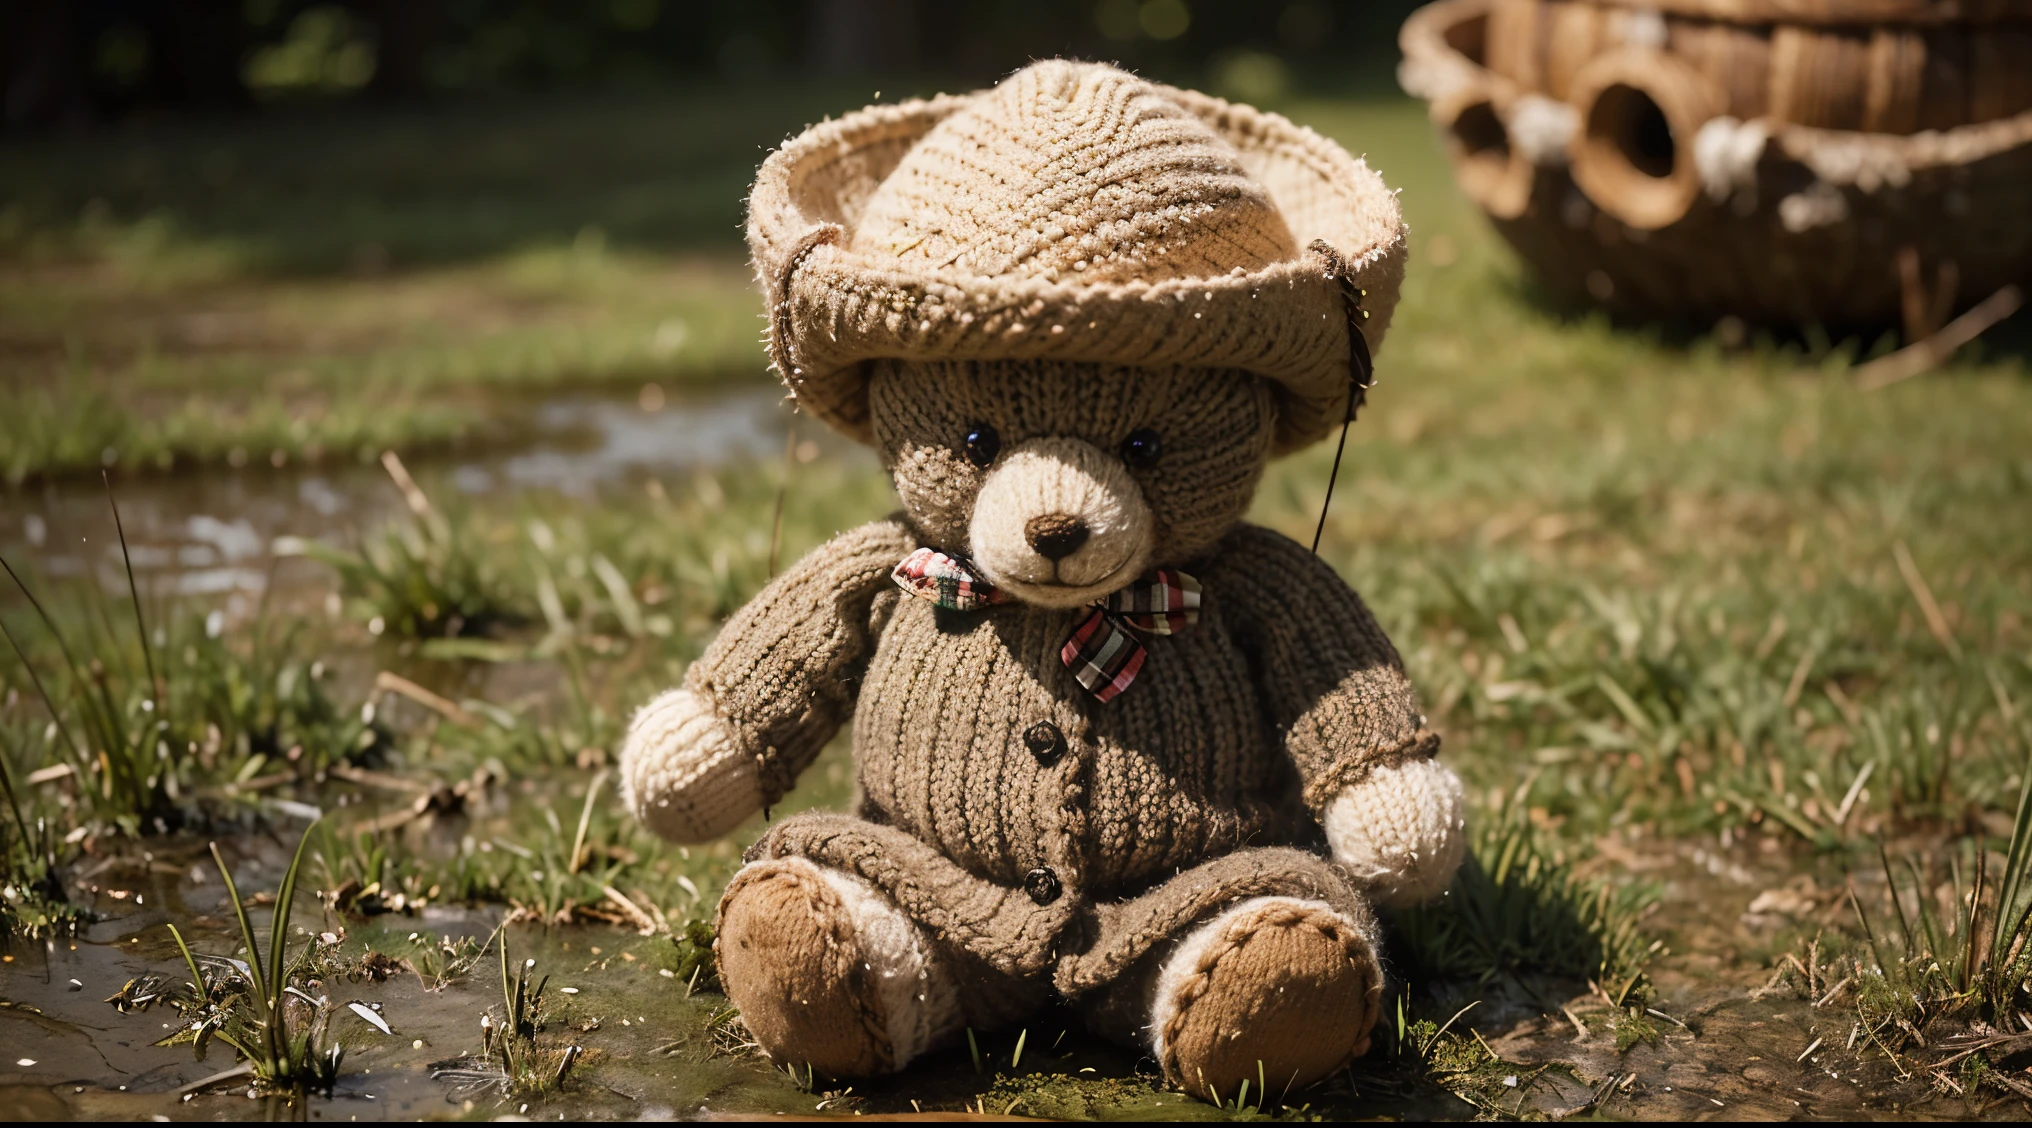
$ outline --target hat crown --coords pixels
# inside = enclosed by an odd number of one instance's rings
[[[906,270],[988,277],[1012,276],[1094,283],[1163,280],[1251,273],[1298,256],[1297,242],[1263,186],[1247,174],[1237,151],[1208,124],[1156,86],[1111,66],[1050,60],[1020,70],[932,129],[875,190],[851,239],[850,250],[866,259]]]

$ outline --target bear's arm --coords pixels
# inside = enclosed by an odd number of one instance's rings
[[[1244,525],[1223,541],[1203,583],[1249,659],[1270,722],[1302,778],[1304,803],[1324,827],[1335,856],[1386,903],[1423,900],[1441,891],[1457,867],[1464,844],[1459,780],[1434,759],[1440,739],[1426,724],[1399,655],[1361,599],[1335,572],[1301,545],[1270,530]]]
[[[739,749],[758,765],[763,806],[776,804],[852,713],[860,676],[870,652],[875,596],[891,588],[891,570],[918,545],[904,523],[891,517],[838,535],[787,569],[730,618],[712,644],[687,672],[684,687],[709,699],[732,730]]]
[[[688,673],[683,684],[645,704],[631,721],[620,757],[625,803],[646,828],[673,841],[698,842],[715,839],[781,798],[852,711],[858,679],[883,613],[896,599],[882,597],[891,568],[917,546],[897,521],[882,521],[840,535],[791,567],[735,614]]]

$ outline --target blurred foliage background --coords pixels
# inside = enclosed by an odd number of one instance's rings
[[[1395,59],[1395,28],[1416,4],[1409,0],[1351,3],[1320,0],[1005,0],[957,5],[918,0],[767,0],[690,4],[651,0],[75,0],[0,6],[0,120],[10,132],[197,111],[248,110],[282,101],[368,98],[400,102],[476,91],[641,86],[677,80],[715,79],[742,85],[818,75],[925,74],[977,86],[1036,57],[1063,55],[1112,60],[1153,76],[1203,85],[1247,99],[1267,102],[1289,91],[1388,82]]]

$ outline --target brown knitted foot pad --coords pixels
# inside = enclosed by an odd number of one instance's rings
[[[1169,1081],[1206,1100],[1233,1100],[1246,1079],[1253,1090],[1292,1091],[1321,1079],[1368,1050],[1370,1033],[1378,1017],[1382,993],[1381,974],[1371,946],[1352,923],[1322,905],[1279,900],[1236,918],[1198,955],[1180,982],[1163,984],[1172,994],[1168,1015],[1160,1004],[1163,1068]]]
[[[891,1070],[893,1058],[885,1025],[847,910],[811,863],[789,859],[750,865],[737,874],[720,902],[717,956],[724,989],[761,1047],[776,1063],[809,1068],[826,1077],[863,1077]]]

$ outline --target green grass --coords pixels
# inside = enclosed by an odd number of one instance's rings
[[[1894,1053],[1910,1044],[1925,1045],[1924,1032],[1935,1023],[1979,1024],[1984,1029],[2016,1032],[2032,1023],[2032,889],[2027,887],[2027,866],[2032,863],[2032,779],[2027,779],[2000,865],[1992,868],[1989,837],[1981,833],[1946,856],[1908,857],[1895,866],[1887,850],[1880,853],[1883,887],[1873,911],[1851,885],[1850,900],[1863,941],[1846,961],[1858,1011],[1871,1041]]]
[[[498,937],[502,1006],[498,1019],[490,1012],[481,1019],[482,1050],[433,1069],[432,1078],[448,1085],[457,1096],[492,1094],[500,1098],[546,1096],[560,1090],[585,1053],[584,1047],[545,1037],[544,992],[550,976],[543,976],[530,986],[536,960],[512,961],[509,952],[506,932]]]
[[[0,390],[15,408],[0,426],[0,479],[9,483],[90,472],[108,463],[125,472],[282,461],[370,459],[389,446],[412,451],[512,440],[518,428],[499,400],[564,387],[700,384],[761,377],[758,312],[740,238],[746,186],[770,145],[868,90],[797,86],[457,104],[418,114],[352,109],[276,111],[259,120],[18,142],[0,157]]]
[[[754,299],[736,255],[739,195],[753,157],[805,115],[856,99],[812,92],[725,114],[689,113],[685,99],[565,103],[494,120],[336,118],[327,180],[258,162],[269,126],[162,134],[148,171],[123,170],[120,144],[41,142],[0,157],[10,202],[0,261],[1,384],[31,390],[0,429],[0,467],[17,481],[96,466],[107,446],[138,475],[164,465],[407,455],[426,505],[354,547],[320,549],[345,610],[339,620],[205,630],[203,607],[165,606],[147,614],[148,651],[127,624],[128,608],[34,583],[52,613],[0,606],[48,698],[11,658],[0,731],[21,814],[7,814],[10,926],[36,927],[15,891],[55,888],[77,852],[47,827],[87,825],[106,836],[258,812],[259,795],[317,798],[319,771],[367,760],[417,789],[371,800],[313,842],[316,871],[349,912],[414,911],[418,905],[496,903],[529,920],[641,926],[609,889],[674,939],[660,950],[674,975],[710,987],[709,929],[698,926],[755,827],[695,850],[649,840],[595,777],[611,764],[623,718],[673,682],[725,617],[768,580],[772,563],[894,506],[868,463],[743,466],[618,486],[597,503],[531,493],[454,501],[429,453],[453,442],[512,441],[521,399],[550,389],[761,378]],[[2011,815],[2025,787],[2026,710],[2032,709],[2032,382],[2020,333],[1977,346],[1940,373],[1863,394],[1847,377],[1854,360],[1891,342],[1758,338],[1736,348],[1696,330],[1634,329],[1544,306],[1526,275],[1451,184],[1419,108],[1407,103],[1305,103],[1288,108],[1365,152],[1404,194],[1414,264],[1379,370],[1383,382],[1354,430],[1321,551],[1377,610],[1472,789],[1477,859],[1440,906],[1395,923],[1420,988],[1447,983],[1482,994],[1542,973],[1597,980],[1619,1048],[1655,1037],[1641,1004],[1648,891],[1607,870],[1595,847],[1663,854],[1691,842],[1874,868],[1878,842],[1909,843],[1922,856],[1923,885],[1974,882],[1925,866],[1972,821]],[[1868,898],[1873,944],[1860,928],[1827,939],[1891,986],[1870,997],[1881,1015],[1944,1023],[2023,1012],[2022,964],[1966,957],[2008,915],[1936,907],[1907,934]],[[1425,1074],[1501,1112],[1489,1086],[1518,1070],[1443,1027],[1421,991],[1399,1023]],[[1253,518],[1304,540],[1317,519],[1332,451],[1308,450],[1271,468]],[[410,803],[473,819],[456,844],[406,824],[361,825]],[[843,747],[821,760],[794,802],[843,804],[852,790]],[[358,687],[394,669],[452,698],[454,715]],[[239,155],[216,199],[194,180],[210,144]],[[172,770],[156,770],[150,724],[169,724]],[[1064,1109],[1111,1107],[1098,1090],[1054,1094]],[[75,774],[31,788],[27,773],[68,763]],[[1902,868],[1908,930],[1923,899]]]
[[[11,484],[111,467],[124,474],[196,467],[370,460],[383,449],[430,450],[511,442],[528,427],[515,413],[516,400],[562,387],[688,386],[759,377],[758,332],[746,272],[730,253],[671,261],[615,250],[590,234],[561,246],[515,252],[476,266],[439,268],[389,279],[265,278],[232,274],[215,281],[143,281],[124,277],[117,261],[64,267],[0,262],[0,337],[21,341],[19,355],[0,369],[0,385],[17,408],[0,429],[0,478]]]
[[[1445,897],[1433,904],[1394,912],[1388,918],[1390,942],[1406,976],[1414,982],[1471,985],[1478,990],[1512,989],[1552,1007],[1561,991],[1578,982],[1599,982],[1614,1005],[1641,999],[1643,970],[1652,952],[1640,926],[1643,915],[1656,901],[1659,891],[1648,884],[1579,877],[1548,837],[1513,811],[1488,812],[1474,829],[1473,849]]]
[[[1999,718],[2027,694],[2028,539],[2010,513],[2032,488],[2023,354],[2006,350],[1882,392],[1856,393],[1842,371],[1886,342],[1761,339],[1731,350],[1712,337],[1622,328],[1539,305],[1524,273],[1452,185],[1415,104],[1311,102],[1286,108],[1367,155],[1400,188],[1413,229],[1414,264],[1367,418],[1356,428],[1324,551],[1377,605],[1476,782],[1506,789],[1532,776],[1526,804],[1589,833],[1777,830],[1818,847],[1836,847],[1879,828],[1881,814],[1921,820],[2010,801]],[[69,376],[27,398],[77,423],[8,427],[16,477],[93,465],[110,445],[125,461],[377,455],[384,444],[419,450],[513,426],[472,389],[759,375],[754,298],[736,261],[739,190],[755,158],[786,129],[858,96],[813,88],[701,110],[700,95],[648,95],[536,107],[494,119],[474,106],[416,118],[343,113],[327,121],[328,180],[258,155],[278,127],[189,128],[144,145],[42,142],[8,158],[23,173],[9,255],[20,317],[63,327],[37,347]],[[362,615],[401,636],[522,622],[624,643],[656,633],[679,661],[765,574],[773,484],[766,469],[587,509],[531,503],[459,514],[461,546],[425,524],[368,545],[341,571]],[[240,344],[198,347],[173,363],[111,340],[202,313],[218,287],[259,292]],[[792,484],[784,553],[884,504],[879,480],[806,474]],[[1319,448],[1276,467],[1256,517],[1299,536],[1310,530],[1330,452]],[[646,283],[669,272],[715,310],[666,363],[636,359],[681,300]],[[190,395],[191,430],[140,404],[159,387]],[[345,241],[388,249],[386,274],[352,276]],[[451,153],[440,176],[425,176],[421,153]],[[450,201],[494,201],[451,223]],[[150,435],[126,441],[91,429],[130,425]],[[43,274],[76,262],[76,282]]]
[[[230,820],[292,789],[315,785],[332,766],[373,759],[385,750],[388,734],[369,709],[339,705],[329,671],[299,626],[275,626],[264,612],[231,634],[200,606],[174,605],[151,626],[143,617],[138,593],[125,608],[99,596],[65,593],[61,603],[36,598],[30,585],[16,574],[17,591],[34,615],[0,615],[10,649],[3,675],[10,690],[0,708],[0,750],[16,771],[56,770],[34,794],[31,810],[86,835],[126,837]],[[137,619],[131,628],[114,620],[131,608]]]
[[[193,1043],[201,1057],[208,1040],[215,1038],[227,1044],[245,1060],[242,1069],[215,1076],[206,1083],[219,1083],[237,1075],[251,1076],[260,1089],[299,1096],[312,1091],[330,1095],[343,1060],[344,1048],[330,1037],[329,1024],[335,1008],[328,997],[314,996],[294,984],[295,970],[307,953],[292,958],[288,952],[289,923],[310,832],[306,829],[276,891],[266,959],[230,869],[216,843],[210,847],[239,931],[245,961],[212,959],[216,972],[210,976],[174,924],[167,925],[191,977],[182,996],[170,1000],[182,1013],[183,1025],[161,1044]]]
[[[18,936],[34,939],[75,933],[84,920],[83,911],[71,902],[62,884],[60,859],[69,858],[69,849],[46,814],[31,804],[24,804],[14,779],[15,769],[10,756],[0,754],[0,791],[6,807],[0,814],[0,911],[0,942]]]

